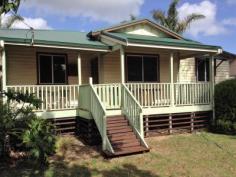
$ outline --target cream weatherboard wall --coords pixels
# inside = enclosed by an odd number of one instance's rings
[[[54,53],[62,54],[66,54],[68,59],[68,65],[73,64],[77,65],[78,52],[73,50],[53,49],[33,47],[13,46],[8,46],[6,47],[7,63],[6,61],[7,69],[7,85],[36,85],[37,83],[37,62],[36,58],[37,52]],[[88,83],[90,75],[90,59],[97,55],[96,53],[81,52],[82,82],[83,83]],[[68,79],[69,84],[77,84],[78,82],[78,77],[76,76],[69,76]]]
[[[196,77],[196,73],[195,58],[189,58],[185,59],[181,59],[180,61],[179,72],[179,82],[196,82],[197,78]],[[230,78],[230,66],[229,61],[223,61],[217,68],[216,70],[215,81],[217,83],[221,82]],[[220,62],[218,59],[216,62],[216,64],[217,66]]]
[[[135,25],[132,25],[134,26],[127,27],[117,30],[114,31],[117,32],[130,34],[141,35],[153,36],[160,37],[170,37],[167,34],[150,25],[146,24],[139,24]]]

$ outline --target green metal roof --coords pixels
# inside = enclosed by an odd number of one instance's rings
[[[70,47],[92,48],[95,49],[105,49],[105,50],[109,49],[109,46],[98,41],[94,41],[89,39],[86,32],[67,31],[49,30],[34,30],[34,44],[45,45],[52,45]],[[0,40],[4,40],[5,42],[22,43],[26,43],[30,44],[32,35],[30,30],[26,29],[0,29]]]
[[[104,32],[103,34],[115,39],[125,42],[140,44],[151,45],[160,45],[167,46],[180,47],[204,49],[210,49],[214,50],[221,49],[221,47],[219,46],[214,46],[202,44],[202,43],[186,39],[180,39],[182,40],[177,39],[167,38],[163,38],[152,36],[139,35],[122,33],[114,33]]]

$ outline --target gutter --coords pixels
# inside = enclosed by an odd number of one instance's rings
[[[4,44],[9,45],[25,46],[32,47],[38,47],[51,48],[66,49],[77,50],[92,51],[107,52],[112,51],[109,49],[98,49],[86,47],[82,48],[84,47],[70,47],[64,46],[52,45],[36,44],[32,45],[34,46],[24,43],[17,43],[11,42],[7,42]]]

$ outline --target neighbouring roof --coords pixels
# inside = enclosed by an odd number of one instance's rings
[[[69,31],[49,30],[34,30],[34,44],[43,45],[54,45],[58,46],[79,47],[84,48],[105,49],[110,49],[108,48],[110,47],[105,44],[98,41],[94,41],[89,39],[86,32]],[[32,35],[30,30],[26,29],[0,29],[0,40],[4,40],[5,42],[20,43],[26,43],[30,44],[31,42],[31,37]]]
[[[163,38],[152,36],[137,35],[133,34],[119,33],[115,33],[103,32],[103,34],[109,37],[119,40],[123,42],[130,43],[142,44],[149,45],[160,45],[167,46],[182,47],[193,48],[208,49],[212,49],[212,50],[216,49],[221,49],[221,47],[217,46],[206,45],[199,42],[194,41],[186,39],[177,39],[167,38]]]
[[[236,59],[236,54],[231,53],[226,51],[223,51],[222,53],[215,57],[218,59],[221,60],[232,60]]]

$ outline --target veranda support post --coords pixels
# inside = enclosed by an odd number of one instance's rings
[[[6,89],[6,58],[5,45],[3,40],[0,41],[1,51],[2,67],[2,91],[6,91],[7,87]],[[6,102],[6,98],[4,96],[3,101],[4,104]]]
[[[210,77],[209,75],[210,85],[211,101],[212,109],[213,111],[212,118],[213,123],[215,119],[215,108],[214,99],[214,95],[215,79],[215,71],[214,66],[215,68],[214,60],[214,56],[211,56],[210,58],[209,65],[209,69]]]
[[[171,94],[170,92],[171,96],[170,94],[171,103],[171,107],[174,107],[175,102],[174,99],[174,72],[173,74],[174,65],[173,67],[174,61],[174,55],[173,51],[170,55],[170,81],[171,83],[170,88]]]
[[[120,61],[121,75],[121,83],[125,83],[125,58],[124,49],[122,45],[120,48]]]

